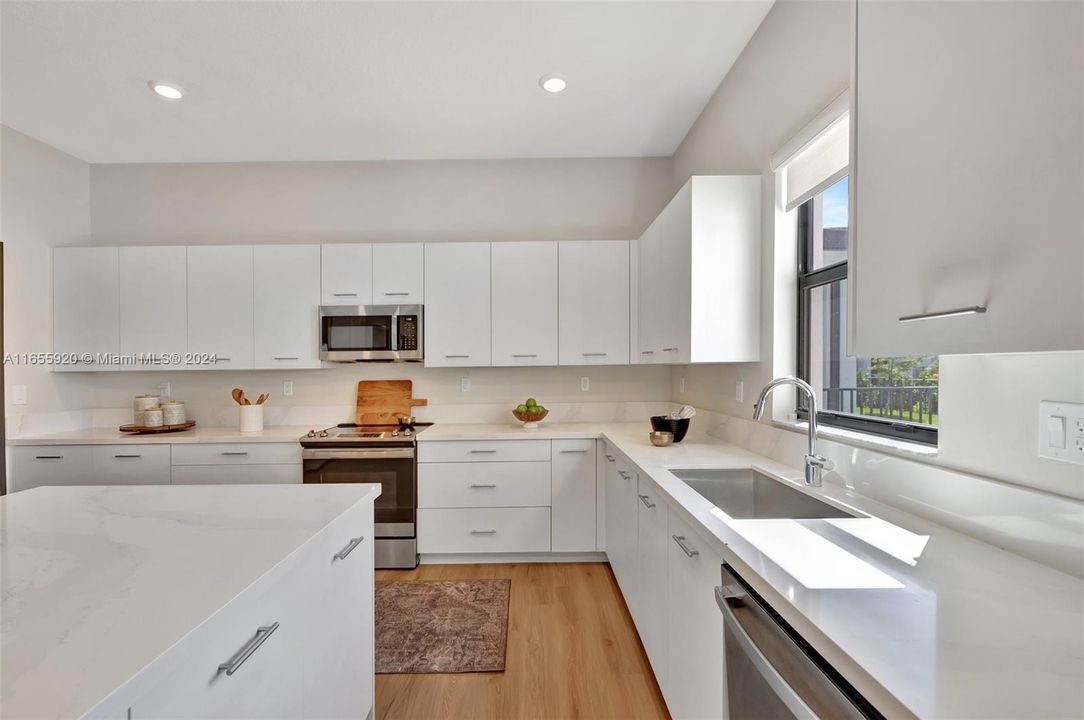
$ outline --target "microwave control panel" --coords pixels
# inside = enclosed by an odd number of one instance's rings
[[[400,315],[398,318],[398,350],[405,351],[418,350],[418,319],[416,315]]]

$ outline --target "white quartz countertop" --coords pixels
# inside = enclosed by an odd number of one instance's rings
[[[437,425],[418,436],[420,441],[603,437],[647,476],[694,522],[700,541],[711,545],[821,653],[888,717],[953,718],[1084,718],[1084,581],[861,496],[844,486],[826,481],[823,488],[809,489],[801,485],[802,471],[704,435],[691,435],[683,443],[664,448],[653,447],[648,440],[648,423],[545,425],[532,432],[513,425]],[[732,519],[675,476],[670,469],[707,468],[754,468],[860,516],[853,518],[816,520]]]
[[[4,564],[0,585],[0,715],[5,718],[73,718],[83,714],[358,502],[370,502],[380,493],[377,484],[336,485],[42,487],[0,497],[0,555]]]
[[[236,426],[220,427],[197,427],[185,431],[148,434],[122,433],[115,427],[96,427],[49,434],[19,436],[8,438],[7,444],[17,446],[103,444],[133,443],[146,444],[233,443],[263,442],[268,443],[296,442],[312,428],[307,426],[267,426],[263,431],[242,433]]]

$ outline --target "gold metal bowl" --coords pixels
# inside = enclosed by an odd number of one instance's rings
[[[653,431],[649,433],[649,438],[652,444],[658,447],[665,447],[669,446],[673,443],[674,439],[673,433],[666,431]]]

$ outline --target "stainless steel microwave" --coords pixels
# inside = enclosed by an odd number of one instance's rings
[[[396,361],[422,361],[424,357],[423,326],[423,309],[422,305],[340,306],[320,306],[320,360],[333,362]]]

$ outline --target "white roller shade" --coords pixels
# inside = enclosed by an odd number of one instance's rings
[[[791,210],[832,185],[848,173],[849,155],[849,116],[843,115],[826,128],[789,160],[785,165],[786,179],[786,210]]]

